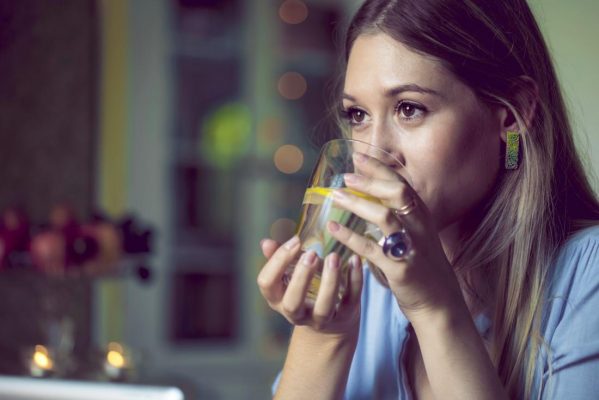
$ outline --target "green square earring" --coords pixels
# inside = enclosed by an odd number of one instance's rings
[[[505,170],[513,170],[518,168],[519,157],[520,137],[519,133],[514,131],[507,131],[506,149],[505,162]]]

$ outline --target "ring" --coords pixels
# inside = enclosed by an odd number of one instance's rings
[[[399,261],[405,259],[412,249],[412,241],[409,235],[406,230],[402,228],[401,230],[384,237],[383,246],[383,253],[388,257],[393,260]]]
[[[417,207],[417,203],[415,198],[413,196],[412,199],[408,204],[401,207],[397,209],[392,209],[393,214],[397,217],[402,216],[408,215],[410,213]]]

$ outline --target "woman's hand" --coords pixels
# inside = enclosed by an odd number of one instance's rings
[[[353,256],[350,262],[350,267],[347,292],[340,304],[336,307],[340,276],[339,256],[335,253],[328,255],[323,262],[311,251],[304,253],[297,263],[289,283],[285,285],[282,278],[287,268],[296,258],[302,247],[298,237],[294,236],[291,240],[281,246],[275,241],[266,239],[261,242],[261,247],[264,255],[268,260],[258,275],[257,281],[260,291],[272,309],[280,313],[291,323],[297,326],[304,325],[318,332],[337,335],[356,334],[359,327],[360,311],[360,300],[363,280],[361,263],[359,257]],[[315,302],[306,302],[306,294],[314,273],[322,267],[321,283]]]
[[[381,200],[381,204],[353,195],[345,191],[336,191],[333,196],[337,205],[379,226],[385,236],[404,229],[411,239],[411,249],[406,256],[398,260],[384,254],[382,247],[370,239],[360,235],[337,223],[329,222],[328,229],[335,238],[379,268],[384,273],[400,307],[408,319],[412,320],[420,315],[440,311],[444,312],[454,306],[461,307],[465,305],[460,288],[452,267],[448,261],[444,252],[435,226],[425,205],[416,193],[401,176],[384,164],[373,158],[357,155],[354,160],[359,166],[360,175],[350,174],[345,176],[346,185],[350,188]]]

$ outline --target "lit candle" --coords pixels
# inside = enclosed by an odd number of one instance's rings
[[[114,379],[119,379],[123,377],[125,370],[128,366],[128,363],[125,357],[123,346],[118,343],[112,342],[108,344],[108,350],[106,354],[106,358],[104,364],[104,369],[109,378]]]
[[[54,364],[52,358],[49,353],[48,349],[42,345],[36,345],[31,359],[30,366],[30,372],[32,376],[37,377],[42,377],[46,376],[54,370]]]

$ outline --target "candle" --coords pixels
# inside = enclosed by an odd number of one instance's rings
[[[104,364],[104,368],[105,372],[109,378],[114,379],[120,379],[124,377],[125,370],[128,366],[128,362],[125,356],[123,346],[116,342],[112,342],[108,344],[108,349],[105,360]]]
[[[54,363],[52,358],[48,350],[45,346],[41,345],[36,345],[33,354],[31,358],[30,367],[30,374],[35,377],[42,377],[46,376],[53,371],[54,367]]]

